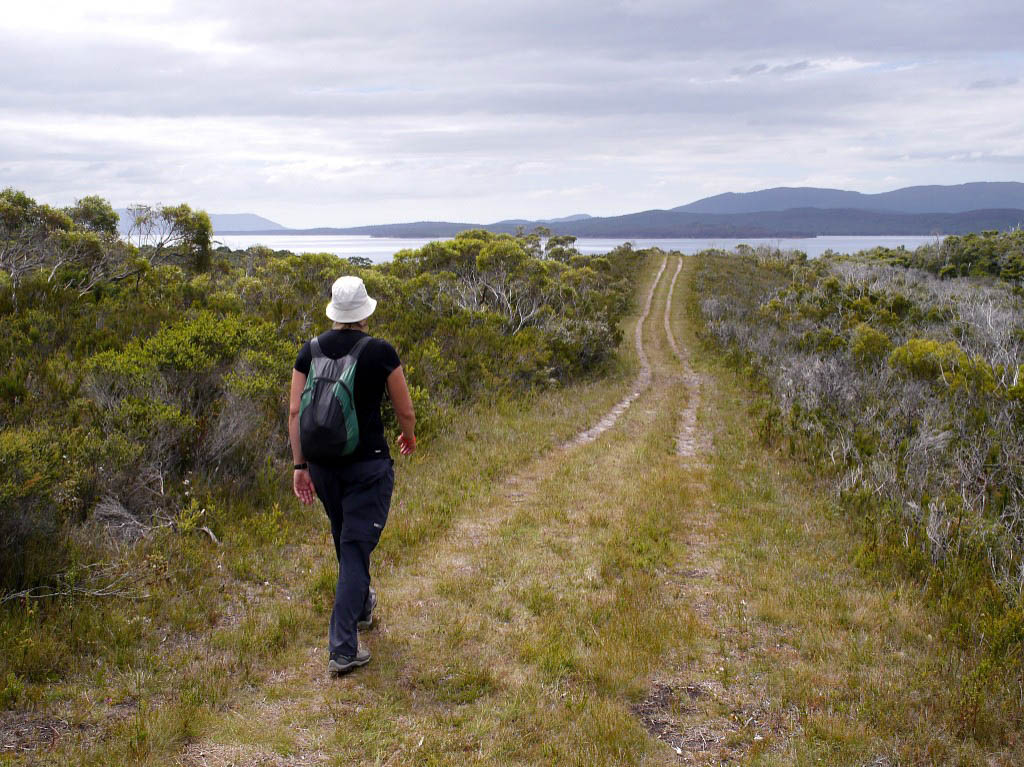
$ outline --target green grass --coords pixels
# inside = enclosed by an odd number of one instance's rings
[[[703,375],[699,426],[713,438],[709,453],[688,461],[673,454],[678,415],[691,396],[662,333],[668,279],[659,288],[644,336],[654,372],[650,387],[608,432],[591,444],[562,451],[549,450],[591,424],[622,396],[634,367],[627,353],[616,378],[539,396],[527,409],[507,401],[479,407],[400,469],[392,514],[373,568],[380,599],[378,627],[364,636],[374,661],[345,679],[327,679],[323,646],[336,572],[325,516],[282,499],[279,510],[250,510],[248,533],[222,517],[217,548],[205,536],[167,537],[164,553],[144,543],[138,557],[151,557],[162,604],[174,615],[157,621],[145,603],[138,614],[152,618],[121,644],[121,666],[101,652],[81,672],[50,682],[18,678],[6,682],[8,705],[73,720],[76,726],[53,752],[32,754],[32,760],[62,764],[135,764],[202,763],[193,753],[218,763],[601,765],[678,764],[677,745],[691,762],[764,765],[1013,764],[1024,762],[1019,706],[990,691],[918,584],[881,575],[856,561],[863,540],[802,464],[760,445],[745,383],[714,356],[700,351],[694,362]],[[679,341],[698,351],[686,314],[695,297],[677,294],[671,318]],[[692,286],[693,263],[688,259],[676,291]],[[644,723],[653,717],[666,742],[651,736]]]
[[[1016,764],[1024,761],[1024,745],[1020,736],[1024,701],[995,684],[978,696],[972,682],[973,653],[953,640],[948,617],[937,610],[924,585],[898,575],[898,569],[865,563],[858,555],[864,545],[863,528],[847,517],[812,470],[779,450],[762,447],[751,412],[755,397],[747,388],[747,380],[706,352],[699,359],[716,386],[708,389],[716,436],[708,487],[718,517],[714,558],[723,564],[716,602],[729,608],[719,611],[718,633],[707,649],[733,676],[735,690],[771,701],[763,715],[768,721],[791,722],[790,727],[763,740],[771,745],[759,753],[746,753],[749,764],[867,764],[884,757],[894,764]]]
[[[197,728],[214,733],[221,727],[214,712],[243,698],[283,670],[293,669],[315,656],[319,672],[336,569],[326,517],[319,508],[302,508],[282,486],[281,502],[270,509],[248,506],[245,498],[203,498],[208,522],[222,543],[218,547],[204,533],[165,530],[127,551],[121,565],[147,599],[35,603],[32,610],[6,609],[0,627],[0,676],[5,705],[13,709],[35,708],[63,721],[72,709],[80,711],[79,728],[49,757],[53,762],[159,764],[197,738]],[[615,402],[632,376],[633,364],[627,353],[609,377],[518,401],[505,399],[458,412],[430,445],[409,460],[399,459],[396,493],[386,534],[375,556],[375,574],[379,579],[417,559],[448,532],[459,518],[476,512],[486,500],[495,482],[569,437]],[[486,665],[446,670],[433,687],[445,701],[470,701],[489,694],[495,684]],[[224,682],[203,687],[199,706],[189,702],[190,684],[200,678]],[[112,722],[108,713],[127,698],[134,714]],[[62,659],[71,655],[79,659],[71,671]],[[280,741],[280,727],[265,730]],[[386,658],[373,665],[386,671]],[[256,727],[252,736],[262,738],[264,730]]]

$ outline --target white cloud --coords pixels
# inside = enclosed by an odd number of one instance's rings
[[[176,14],[172,0],[148,0],[144,3],[121,0],[90,0],[86,3],[61,0],[35,0],[30,3],[11,4],[0,18],[0,29],[58,44],[86,40],[111,45],[153,45],[168,49],[219,56],[242,52],[245,46],[227,39],[223,33],[230,24],[225,20],[217,22],[195,20]]]

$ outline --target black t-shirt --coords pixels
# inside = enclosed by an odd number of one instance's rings
[[[371,338],[360,353],[357,365],[354,386],[354,395],[359,431],[359,444],[353,453],[339,460],[339,464],[364,460],[390,457],[387,441],[385,437],[381,415],[381,401],[386,388],[386,378],[401,364],[396,350],[387,342],[381,339]],[[331,329],[317,336],[323,355],[336,360],[348,353],[365,334],[358,330],[348,329],[339,330]],[[294,368],[305,375],[309,375],[312,358],[310,343],[306,342],[302,347],[295,362]]]

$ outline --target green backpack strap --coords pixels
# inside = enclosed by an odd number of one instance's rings
[[[334,395],[340,403],[348,402],[348,407],[342,406],[345,414],[345,430],[347,438],[341,455],[349,455],[357,448],[360,437],[355,398],[355,379],[358,360],[361,353],[368,344],[371,337],[367,335],[358,341],[346,355],[339,359],[338,363],[343,366],[334,389]]]

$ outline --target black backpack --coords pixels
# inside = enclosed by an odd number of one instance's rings
[[[357,342],[347,354],[338,359],[327,358],[322,351],[317,337],[309,341],[312,357],[309,374],[301,398],[299,418],[300,439],[303,455],[309,461],[329,463],[354,452],[359,443],[359,429],[354,396],[355,373],[359,355],[372,338],[367,335]]]

